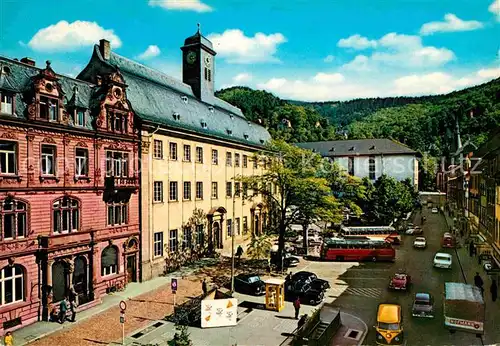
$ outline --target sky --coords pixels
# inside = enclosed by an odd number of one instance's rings
[[[179,79],[182,75],[181,47],[185,38],[195,33],[199,22],[202,34],[212,41],[217,52],[215,77],[216,89],[239,85],[268,91],[282,98],[309,101],[329,101],[371,97],[441,94],[479,84],[500,76],[500,0],[208,0],[43,0],[0,0],[0,55],[12,58],[32,57],[42,67],[48,59],[56,73],[77,76],[91,58],[92,46],[102,38],[109,39],[113,51]]]

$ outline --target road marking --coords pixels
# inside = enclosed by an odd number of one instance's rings
[[[355,319],[359,321],[364,325],[365,329],[365,331],[363,335],[361,336],[357,345],[362,345],[364,341],[366,336],[368,333],[368,327],[366,323],[361,319],[358,317],[351,314],[344,312],[340,312],[343,314],[348,315]],[[406,342],[405,341],[405,346],[406,346]]]
[[[382,288],[361,288],[349,287],[345,288],[341,287],[334,287],[329,289],[328,295],[334,297],[339,297],[343,294],[357,296],[359,296],[376,299],[380,297],[382,293]]]

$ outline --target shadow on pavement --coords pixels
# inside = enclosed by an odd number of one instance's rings
[[[265,304],[248,301],[243,301],[242,303],[238,304],[239,307],[244,308],[251,309],[266,310]]]

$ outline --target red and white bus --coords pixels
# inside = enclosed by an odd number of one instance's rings
[[[324,240],[321,249],[321,259],[325,260],[340,261],[360,261],[369,260],[374,262],[377,261],[394,261],[395,259],[396,251],[389,242],[382,240],[373,240],[368,238],[352,237],[345,237],[343,238],[328,238]]]
[[[401,238],[399,234],[394,227],[390,226],[363,226],[361,227],[342,227],[339,233],[339,235],[346,237],[366,237],[373,240],[387,240],[394,244],[400,244]]]

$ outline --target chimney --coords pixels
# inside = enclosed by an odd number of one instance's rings
[[[25,57],[21,59],[20,62],[24,63],[31,66],[35,66],[35,60],[32,59],[28,57]]]
[[[110,43],[109,41],[105,39],[102,39],[98,42],[100,43],[99,48],[101,56],[106,60],[109,60],[111,51]]]

